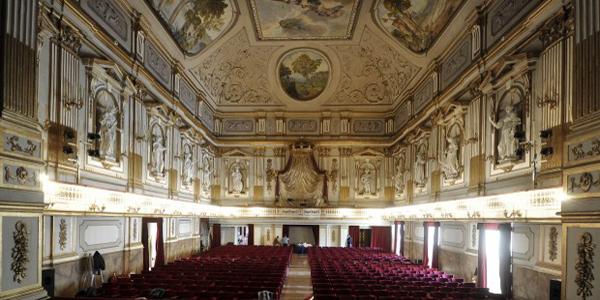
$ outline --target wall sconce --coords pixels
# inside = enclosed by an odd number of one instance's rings
[[[540,152],[543,157],[547,157],[552,155],[553,153],[553,147],[543,147]]]
[[[543,139],[548,139],[552,137],[552,129],[548,129],[544,130],[541,130],[540,133],[540,138]]]
[[[521,218],[522,216],[522,212],[519,210],[513,210],[510,212],[509,212],[506,210],[504,210],[504,214],[505,218]]]

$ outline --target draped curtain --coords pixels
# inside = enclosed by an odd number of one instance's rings
[[[371,247],[376,248],[381,248],[385,252],[391,252],[391,226],[371,226]]]
[[[512,225],[509,223],[498,224],[498,229],[500,233],[500,244],[499,259],[500,269],[499,267],[500,275],[500,285],[502,294],[505,298],[510,299],[512,298],[512,264],[511,241]]]
[[[282,237],[284,236],[289,237],[289,225],[283,225],[282,228]]]
[[[440,222],[424,222],[424,234],[423,255],[423,265],[428,266],[429,262],[428,251],[429,247],[433,247],[432,256],[431,261],[432,268],[438,268],[438,258],[439,246],[437,242],[439,239],[439,230]],[[433,241],[433,245],[429,245],[428,237],[429,235],[428,227],[435,227]]]
[[[486,224],[480,223],[476,226],[479,231],[478,252],[477,282],[477,286],[483,288],[487,287],[487,257],[485,243],[486,234],[485,236],[485,230],[488,226],[492,226],[492,224]]]
[[[321,195],[323,199],[327,204],[328,200],[328,180],[326,171],[319,168],[317,164],[313,154],[312,153],[300,154],[299,155],[307,155],[309,162],[311,165],[312,170],[318,174],[323,180]],[[281,189],[280,178],[290,171],[294,165],[294,163],[301,164],[301,161],[297,162],[294,151],[293,151],[288,159],[284,168],[276,173],[276,177],[275,192],[276,199],[280,199],[281,193]],[[302,177],[309,176],[305,173],[300,175],[307,175]]]
[[[359,241],[360,235],[360,231],[359,226],[349,226],[349,234],[352,240],[352,245],[353,247],[357,247],[360,245]]]
[[[313,225],[312,228],[315,241],[315,245],[313,246],[319,246],[319,226],[317,225]]]
[[[254,245],[254,225],[252,224],[248,224],[248,233],[247,237],[248,239],[248,245]]]
[[[149,262],[148,243],[148,223],[157,223],[156,253],[155,267],[164,265],[164,249],[163,232],[162,228],[163,220],[162,218],[142,218],[142,244],[144,249],[143,254],[143,266],[144,270],[148,270],[149,266]]]
[[[220,224],[213,224],[212,229],[212,234],[210,246],[211,248],[215,248],[221,246],[221,228]]]

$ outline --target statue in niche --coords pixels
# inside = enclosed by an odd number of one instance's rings
[[[117,126],[118,122],[118,108],[114,106],[104,110],[99,121],[100,129],[99,127],[100,142],[99,153],[102,158],[107,158],[116,156],[115,150],[116,146]]]
[[[454,179],[459,177],[462,170],[459,160],[459,144],[458,137],[454,136],[449,136],[446,138],[447,142],[444,160],[439,163],[443,166],[442,170],[446,179]]]
[[[521,119],[514,110],[515,101],[514,100],[516,90],[510,92],[511,99],[508,102],[504,108],[505,112],[503,117],[498,122],[494,122],[491,115],[489,118],[491,125],[500,132],[497,148],[498,157],[500,162],[513,161],[518,158],[516,153],[519,146],[519,141],[515,136],[518,126],[521,125]]]
[[[212,164],[212,158],[207,155],[204,155],[202,162],[202,188],[204,192],[209,192],[209,191],[211,184],[211,178],[212,174],[214,171]]]
[[[151,166],[152,174],[156,177],[164,177],[165,167],[165,153],[167,149],[164,144],[164,140],[162,132],[160,128],[156,126],[154,129],[154,132],[152,136],[152,145],[151,162]]]
[[[417,151],[415,159],[414,168],[414,179],[416,186],[422,188],[426,186],[427,180],[426,174],[427,160],[427,147],[423,142],[417,147]]]
[[[404,186],[405,188],[404,181],[404,169],[405,159],[403,155],[401,155],[398,159],[397,161],[394,179],[394,187],[397,194],[402,194],[404,191]]]
[[[193,169],[194,163],[192,159],[192,152],[191,148],[187,145],[184,147],[183,160],[182,177],[182,181],[183,185],[187,186],[191,186],[193,183],[194,178],[194,174]]]
[[[243,179],[243,175],[241,171],[240,172],[239,160],[234,166],[233,170],[231,174],[232,188],[233,193],[234,193],[238,194],[243,192],[244,188]]]
[[[374,194],[373,193],[372,187],[373,183],[373,174],[372,174],[370,169],[366,167],[360,179],[361,183],[361,194],[366,195]]]

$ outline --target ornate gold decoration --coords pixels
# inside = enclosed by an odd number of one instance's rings
[[[13,281],[20,284],[27,276],[27,264],[29,261],[28,253],[29,247],[29,231],[27,227],[27,224],[22,221],[17,221],[15,224],[15,231],[13,231],[13,239],[14,245],[12,248],[11,258],[12,258],[11,266],[11,270],[13,273]]]
[[[66,248],[67,238],[67,224],[65,219],[63,218],[61,218],[59,224],[59,246],[61,250],[64,250]]]
[[[272,182],[276,177],[276,172],[272,167],[272,159],[267,159],[266,177],[267,189],[269,192],[272,188]]]
[[[591,149],[587,151],[586,151],[582,148],[584,147],[583,143],[578,144],[572,147],[571,151],[574,156],[574,160],[584,159],[588,156],[596,156],[600,155],[600,139],[597,139],[591,142]]]
[[[106,209],[105,205],[100,206],[95,203],[94,203],[90,205],[89,210],[89,211],[94,212],[102,212]]]
[[[538,108],[542,108],[547,105],[548,105],[550,109],[555,109],[558,104],[559,94],[555,91],[553,91],[551,97],[546,94],[542,97],[537,96],[536,103],[536,104]]]
[[[577,273],[575,278],[575,282],[578,286],[577,291],[578,296],[585,300],[592,296],[593,282],[595,280],[593,272],[594,266],[594,260],[596,244],[593,242],[591,233],[585,231],[581,236],[577,245],[577,261],[575,265],[575,269]]]
[[[588,192],[595,186],[599,186],[600,184],[600,177],[596,180],[594,180],[594,176],[590,173],[586,172],[584,173],[583,173],[579,176],[579,180],[580,181],[576,182],[576,177],[570,177],[570,185],[569,190],[574,193],[575,189],[580,189],[583,193]]]
[[[467,215],[469,219],[474,219],[479,218],[481,217],[481,213],[478,211],[471,212],[469,211],[468,210]]]
[[[554,226],[550,228],[549,238],[550,236],[548,248],[549,259],[554,262],[557,258],[558,252],[558,230]]]
[[[338,172],[339,174],[338,167],[338,161],[335,157],[332,161],[331,171],[330,169],[327,174],[329,182],[330,182],[332,191],[335,192],[338,190]]]
[[[508,210],[504,210],[504,214],[505,218],[521,218],[523,215],[521,211],[522,210],[513,210],[509,212]]]

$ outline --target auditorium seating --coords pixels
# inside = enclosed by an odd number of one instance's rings
[[[406,258],[389,253],[383,253],[380,249],[364,248],[329,248],[313,247],[308,250],[312,281],[315,300],[360,299],[401,299],[405,300],[428,299],[451,300],[488,299],[489,294],[487,289],[478,288],[472,283],[468,283],[445,272],[412,263]]]
[[[120,278],[115,282],[104,284],[101,291],[103,298],[124,298],[133,299],[137,297],[149,297],[152,289],[160,288],[165,290],[164,299],[227,299],[256,299],[259,291],[267,290],[273,292],[278,300],[284,283],[291,256],[291,247],[253,246],[223,246],[210,250],[202,255],[176,261],[167,265],[154,268],[152,271],[145,271],[140,274],[134,274],[126,278]]]

